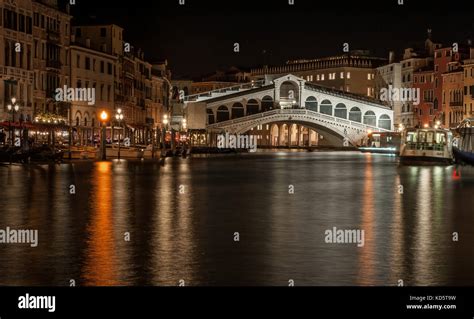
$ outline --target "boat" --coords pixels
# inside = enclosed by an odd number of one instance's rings
[[[376,132],[368,134],[368,139],[366,145],[358,148],[362,153],[390,154],[391,155],[399,155],[400,149],[401,133],[397,132]]]
[[[125,159],[141,159],[144,157],[145,149],[140,147],[128,147],[120,146],[120,158]],[[107,158],[118,158],[119,156],[119,146],[117,145],[110,146],[111,145],[107,146],[106,151]]]
[[[453,152],[456,163],[461,163],[465,164],[474,165],[474,118],[470,118],[463,121],[456,130],[457,135],[453,144]]]
[[[64,148],[63,150],[65,154],[64,156],[67,160],[69,157],[69,153],[72,153],[71,154],[70,158],[74,160],[93,160],[97,159],[99,153],[99,149],[95,147],[89,146],[74,146],[69,149],[70,148]]]
[[[451,131],[439,128],[416,128],[403,130],[400,152],[400,163],[408,165],[415,164],[422,165],[426,164],[439,165],[451,165],[454,159],[452,147],[453,135]]]

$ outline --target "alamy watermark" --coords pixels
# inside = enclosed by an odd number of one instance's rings
[[[413,102],[414,105],[420,105],[420,100],[421,90],[418,88],[395,88],[391,85],[387,88],[382,88],[380,92],[380,100],[384,102]]]
[[[252,152],[256,152],[257,148],[257,136],[253,135],[234,135],[227,133],[225,134],[218,135],[217,144],[217,149],[246,149]]]
[[[95,105],[96,99],[95,88],[68,88],[65,84],[63,88],[57,88],[55,91],[55,100],[58,102],[87,102],[91,106]]]
[[[339,229],[333,226],[333,229],[325,231],[325,242],[328,244],[356,244],[360,248],[365,246],[365,231],[363,230],[351,229],[353,230],[345,229],[347,230]]]
[[[38,246],[38,230],[18,230],[8,227],[5,229],[0,229],[0,244],[28,244],[34,248]]]

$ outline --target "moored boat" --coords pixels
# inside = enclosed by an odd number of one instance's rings
[[[401,134],[397,132],[378,132],[374,133],[369,133],[366,145],[358,148],[362,153],[390,154],[391,155],[399,155],[400,149]]]
[[[463,121],[460,126],[456,130],[457,136],[453,145],[453,152],[455,159],[457,163],[463,163],[471,165],[474,165],[474,118],[470,118]]]
[[[407,165],[449,165],[453,163],[453,152],[452,147],[453,135],[449,130],[437,128],[424,128],[422,129],[407,129],[403,132],[400,153],[400,163]]]

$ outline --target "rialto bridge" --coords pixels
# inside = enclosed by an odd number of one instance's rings
[[[315,143],[338,146],[360,145],[370,132],[393,131],[393,110],[376,100],[353,94],[323,87],[310,83],[293,75],[288,75],[283,77],[273,78],[267,77],[264,81],[256,82],[197,95],[185,97],[185,109],[189,110],[188,115],[188,122],[193,121],[192,117],[198,108],[206,114],[202,118],[202,124],[210,135],[225,133],[258,135],[259,145],[278,146],[311,146]]]

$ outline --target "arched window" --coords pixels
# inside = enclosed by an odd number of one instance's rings
[[[367,111],[364,116],[364,122],[362,122],[366,125],[373,126],[375,127],[377,123],[376,122],[376,116],[374,112],[372,111]]]
[[[272,110],[274,105],[273,100],[273,98],[269,96],[264,96],[262,100],[262,112],[266,112]]]
[[[354,107],[350,110],[349,115],[349,120],[352,121],[360,123],[362,122],[362,114],[361,110],[357,107]]]
[[[228,121],[230,118],[229,111],[227,107],[223,105],[224,106],[220,106],[217,111],[217,122],[221,122]]]
[[[318,106],[317,99],[313,96],[309,96],[311,97],[308,97],[305,103],[305,107],[306,109],[311,111],[318,112]]]
[[[439,105],[438,100],[439,99],[435,98],[433,103],[434,105],[434,109],[437,110]]]
[[[240,103],[234,103],[232,107],[232,119],[234,119],[244,117],[244,108],[242,104]]]
[[[216,124],[215,123],[215,118],[214,113],[212,109],[207,109],[208,125]]]
[[[392,128],[392,123],[390,117],[387,115],[381,115],[379,119],[379,128],[385,129],[387,130],[391,130]]]
[[[336,105],[335,112],[335,117],[346,119],[347,119],[347,107],[342,103],[340,103]]]
[[[92,118],[91,121],[91,126],[94,127],[95,127],[95,118]]]
[[[332,104],[329,100],[325,100],[321,103],[320,108],[320,113],[330,115],[332,116],[333,114],[333,109]]]
[[[256,100],[252,99],[248,101],[247,106],[247,115],[251,115],[259,113],[259,104]]]
[[[88,120],[86,117],[84,120],[84,127],[87,127],[88,125]]]
[[[80,118],[78,117],[76,117],[76,126],[78,127],[80,124]]]

